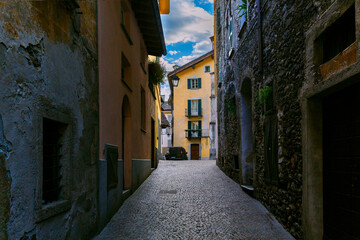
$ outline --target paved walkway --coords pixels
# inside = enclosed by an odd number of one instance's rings
[[[160,161],[159,166],[134,194],[128,198],[118,212],[100,234],[95,239],[184,239],[262,239],[270,240],[293,239],[261,204],[242,191],[239,185],[226,176],[216,165],[214,161]]]

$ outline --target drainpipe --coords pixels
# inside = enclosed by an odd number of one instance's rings
[[[257,18],[258,24],[258,46],[259,64],[259,70],[261,78],[262,80],[263,76],[263,67],[262,50],[262,32],[261,15],[261,0],[257,0],[257,4],[258,20]]]

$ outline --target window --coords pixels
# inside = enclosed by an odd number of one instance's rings
[[[234,155],[233,160],[234,158],[234,166],[235,170],[239,170],[240,166],[239,162],[239,158],[238,155]]]
[[[188,89],[200,89],[201,87],[201,78],[192,78],[188,79]]]
[[[233,40],[232,42],[233,37],[233,33],[232,24],[233,20],[232,22],[232,17],[230,17],[229,20],[229,40],[230,48],[234,47],[233,46],[233,42],[232,44]]]
[[[211,68],[210,65],[206,65],[204,68],[204,71],[205,73],[210,72]]]
[[[146,130],[146,104],[145,91],[141,86],[141,128],[142,130]]]
[[[218,7],[216,13],[217,20],[216,25],[218,32],[221,28],[221,18],[220,7]]]
[[[201,112],[202,108],[201,110],[201,99],[190,99],[192,100],[188,100],[188,111],[187,116],[201,116],[202,113]]]
[[[146,70],[145,67],[147,56],[145,48],[141,43],[140,52],[140,65],[144,73],[146,74]]]
[[[123,31],[130,45],[133,45],[132,41],[130,37],[130,32],[131,28],[130,23],[130,13],[129,8],[124,0],[123,2],[122,0],[121,5],[121,22],[120,24]]]
[[[268,116],[266,118],[264,124],[264,130],[265,144],[264,148],[265,162],[264,160],[265,167],[264,165],[265,171],[265,181],[268,183],[273,184],[277,184],[278,182],[278,154],[277,156],[278,151],[277,130],[277,118],[276,120],[277,114],[272,114],[274,115]]]
[[[119,147],[107,144],[105,146],[105,157],[107,164],[107,189],[109,190],[116,187],[117,186],[118,178],[118,173],[117,169],[118,169],[117,165],[118,159],[118,148]]]
[[[121,72],[121,79],[130,90],[131,90],[131,70],[129,61],[127,59],[123,53],[122,54]]]
[[[42,190],[42,200],[43,204],[45,204],[59,200],[61,198],[62,174],[62,166],[61,162],[64,154],[62,153],[63,149],[64,136],[67,126],[67,124],[46,118],[43,118],[43,157]]]
[[[348,47],[355,42],[356,38],[355,21],[355,9],[354,5],[348,9],[339,19],[328,28],[324,31],[318,39],[318,41],[322,41],[322,45],[323,59],[322,63],[325,63],[333,58]]]
[[[196,138],[201,137],[201,121],[188,121],[188,138]]]
[[[196,115],[198,111],[198,100],[192,100],[191,103],[191,109],[192,115]]]

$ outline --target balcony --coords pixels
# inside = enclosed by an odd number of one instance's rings
[[[185,111],[185,116],[188,117],[202,117],[203,108],[201,108],[201,112],[199,115],[198,111],[193,111],[195,112],[191,111],[191,115],[188,114],[188,108],[186,108]]]
[[[185,129],[185,137],[189,139],[204,138],[209,137],[209,133],[208,129]]]

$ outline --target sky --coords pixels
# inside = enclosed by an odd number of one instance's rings
[[[161,15],[162,23],[167,51],[167,55],[161,58],[161,62],[165,67],[167,71],[172,71],[175,64],[181,66],[194,59],[206,53],[212,49],[212,45],[209,38],[213,35],[213,0],[170,0],[170,15]],[[161,85],[161,94],[167,96],[171,93],[166,79],[164,84]]]

